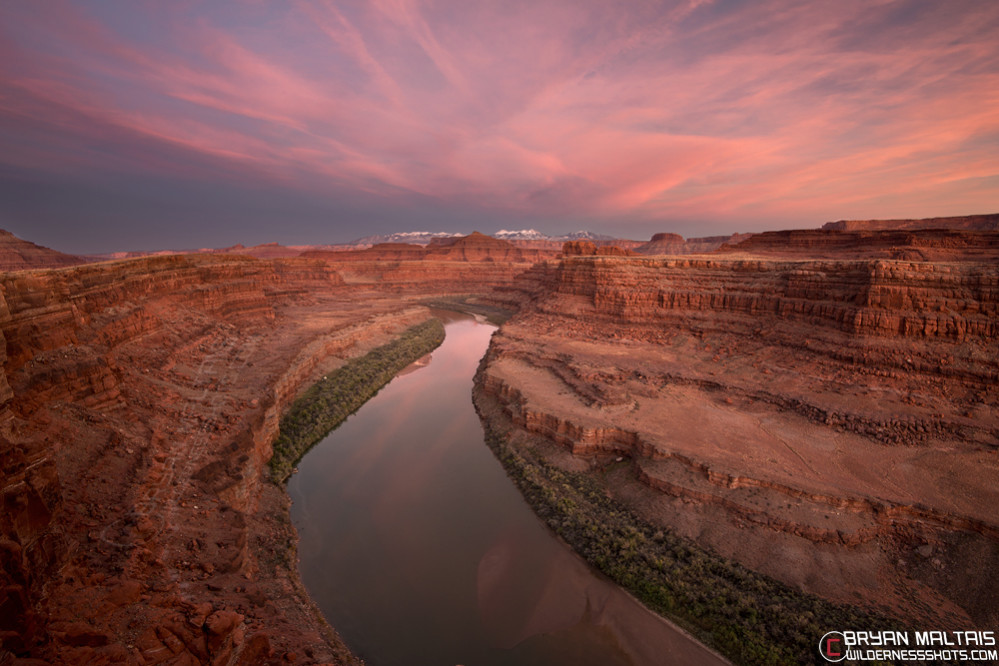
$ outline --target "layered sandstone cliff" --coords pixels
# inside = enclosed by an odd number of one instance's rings
[[[649,242],[634,248],[635,253],[649,255],[680,255],[706,253],[715,251],[725,245],[731,245],[751,237],[753,234],[735,234],[727,236],[719,236],[684,239],[681,235],[673,233],[658,233],[653,235]]]
[[[0,492],[4,509],[0,514],[0,656],[24,655],[56,663],[350,663],[353,658],[325,625],[297,581],[294,557],[295,536],[287,517],[287,496],[267,480],[265,469],[281,411],[304,385],[350,356],[360,354],[428,316],[426,309],[350,292],[325,262],[295,259],[262,261],[246,257],[170,256],[0,275],[0,327],[6,352],[0,377]]]
[[[82,257],[66,254],[19,238],[7,231],[0,229],[0,271],[10,271],[69,266],[85,263],[90,260]]]
[[[509,242],[477,233],[426,246],[395,243],[379,244],[365,250],[341,252],[306,252],[301,256],[322,259],[344,276],[348,283],[356,285],[378,285],[378,290],[405,293],[463,294],[486,291],[493,287],[509,284],[515,276],[529,269],[534,263],[557,256],[557,251],[519,248]]]
[[[517,239],[511,239],[507,241],[516,247],[533,250],[542,250],[559,253],[567,241],[554,239],[546,240]],[[634,240],[619,238],[608,239],[594,238],[587,240],[598,247],[608,247],[612,246],[627,250],[633,250],[645,244],[645,241]]]
[[[64,663],[350,662],[352,658],[314,612],[294,573],[294,532],[287,521],[287,497],[266,480],[264,469],[281,411],[303,386],[347,357],[362,353],[428,315],[415,301],[430,295],[492,291],[489,301],[522,312],[496,336],[478,385],[485,413],[515,426],[525,446],[536,446],[562,466],[594,471],[613,495],[646,517],[758,570],[834,599],[875,601],[904,616],[959,629],[996,623],[999,527],[990,508],[999,500],[999,363],[995,350],[999,311],[999,268],[977,259],[980,246],[958,248],[961,261],[931,263],[892,259],[824,259],[747,253],[693,258],[627,257],[606,249],[556,259],[474,237],[429,251],[398,248],[343,259],[344,252],[264,261],[239,256],[171,256],[0,275],[0,489],[4,510],[0,514],[0,650]]]
[[[933,229],[919,230],[897,229],[872,229],[842,230],[825,228],[820,230],[797,230],[766,232],[754,235],[738,243],[722,245],[717,251],[724,254],[776,257],[823,258],[837,259],[876,258],[917,261],[951,262],[958,261],[994,261],[999,259],[999,231],[954,229]]]
[[[354,249],[350,246],[340,245],[309,245],[287,246],[274,242],[270,242],[252,246],[245,246],[239,243],[223,248],[205,248],[181,250],[125,251],[89,255],[85,258],[89,261],[99,261],[184,254],[227,254],[244,255],[262,259],[269,259],[298,257],[308,251],[335,251],[343,249]]]
[[[646,518],[758,571],[837,601],[878,605],[907,620],[957,627],[994,625],[999,594],[999,524],[992,508],[999,499],[999,387],[999,267],[993,262],[936,263],[883,260],[783,260],[754,257],[653,258],[570,256],[524,275],[516,293],[528,304],[495,336],[479,378],[477,401],[485,416],[515,427],[517,445],[547,451],[546,458],[570,469],[589,469],[616,498]]]
[[[555,255],[475,234],[435,248],[391,244],[362,252],[310,252],[311,257],[255,259],[248,252],[150,256],[61,269],[0,273],[0,484],[5,510],[0,518],[0,658],[9,653],[65,662],[205,663],[350,662],[354,659],[327,627],[299,585],[294,558],[296,538],[288,520],[286,495],[267,480],[266,466],[282,411],[303,387],[331,368],[384,342],[430,315],[416,301],[445,294],[480,294],[530,268],[535,258]],[[271,256],[286,254],[283,247],[264,247]]]
[[[822,226],[822,230],[853,231],[896,230],[948,229],[957,230],[999,230],[999,214],[979,215],[910,219],[874,220],[844,220],[826,223]]]

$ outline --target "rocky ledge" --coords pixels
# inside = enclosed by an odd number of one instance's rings
[[[354,659],[321,618],[298,582],[295,549],[297,538],[289,521],[287,495],[267,478],[266,467],[282,410],[307,383],[430,316],[425,308],[343,287],[341,277],[322,260],[263,260],[232,256],[171,256],[92,264],[72,268],[0,274],[0,326],[5,350],[0,377],[0,572],[0,663],[12,656],[52,663],[354,663]]]
[[[477,380],[477,405],[496,431],[511,432],[510,445],[539,453],[563,470],[587,470],[609,495],[646,520],[763,574],[832,601],[875,607],[916,626],[991,627],[999,620],[999,525],[993,508],[999,500],[999,362],[994,347],[999,328],[999,267],[993,262],[934,263],[878,259],[794,260],[739,256],[668,258],[571,256],[536,267],[505,293],[527,304],[494,338]]]

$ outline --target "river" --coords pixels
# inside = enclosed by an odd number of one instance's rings
[[[305,456],[287,487],[293,501],[292,518],[300,537],[300,573],[307,590],[351,649],[371,666],[625,665],[726,663],[688,636],[654,614],[589,567],[537,519],[483,441],[482,428],[471,401],[472,378],[496,327],[456,313],[436,312],[446,325],[447,338],[425,366],[411,366]]]

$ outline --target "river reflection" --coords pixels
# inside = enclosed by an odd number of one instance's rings
[[[287,486],[293,500],[292,517],[300,536],[300,571],[307,590],[353,651],[373,666],[408,665],[582,665],[723,663],[710,652],[643,608],[621,590],[591,570],[538,521],[484,443],[481,426],[471,402],[472,378],[495,327],[464,316],[439,312],[446,324],[447,338],[426,366],[400,375],[306,456]]]

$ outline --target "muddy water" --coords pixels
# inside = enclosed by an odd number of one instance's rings
[[[541,665],[708,664],[721,662],[701,646],[648,611],[582,562],[538,521],[484,443],[482,429],[471,402],[472,378],[494,327],[463,316],[439,313],[446,321],[447,338],[428,364],[402,373],[306,456],[287,486],[293,501],[292,517],[300,535],[300,572],[308,591],[353,651],[373,666],[412,665],[444,666]]]

